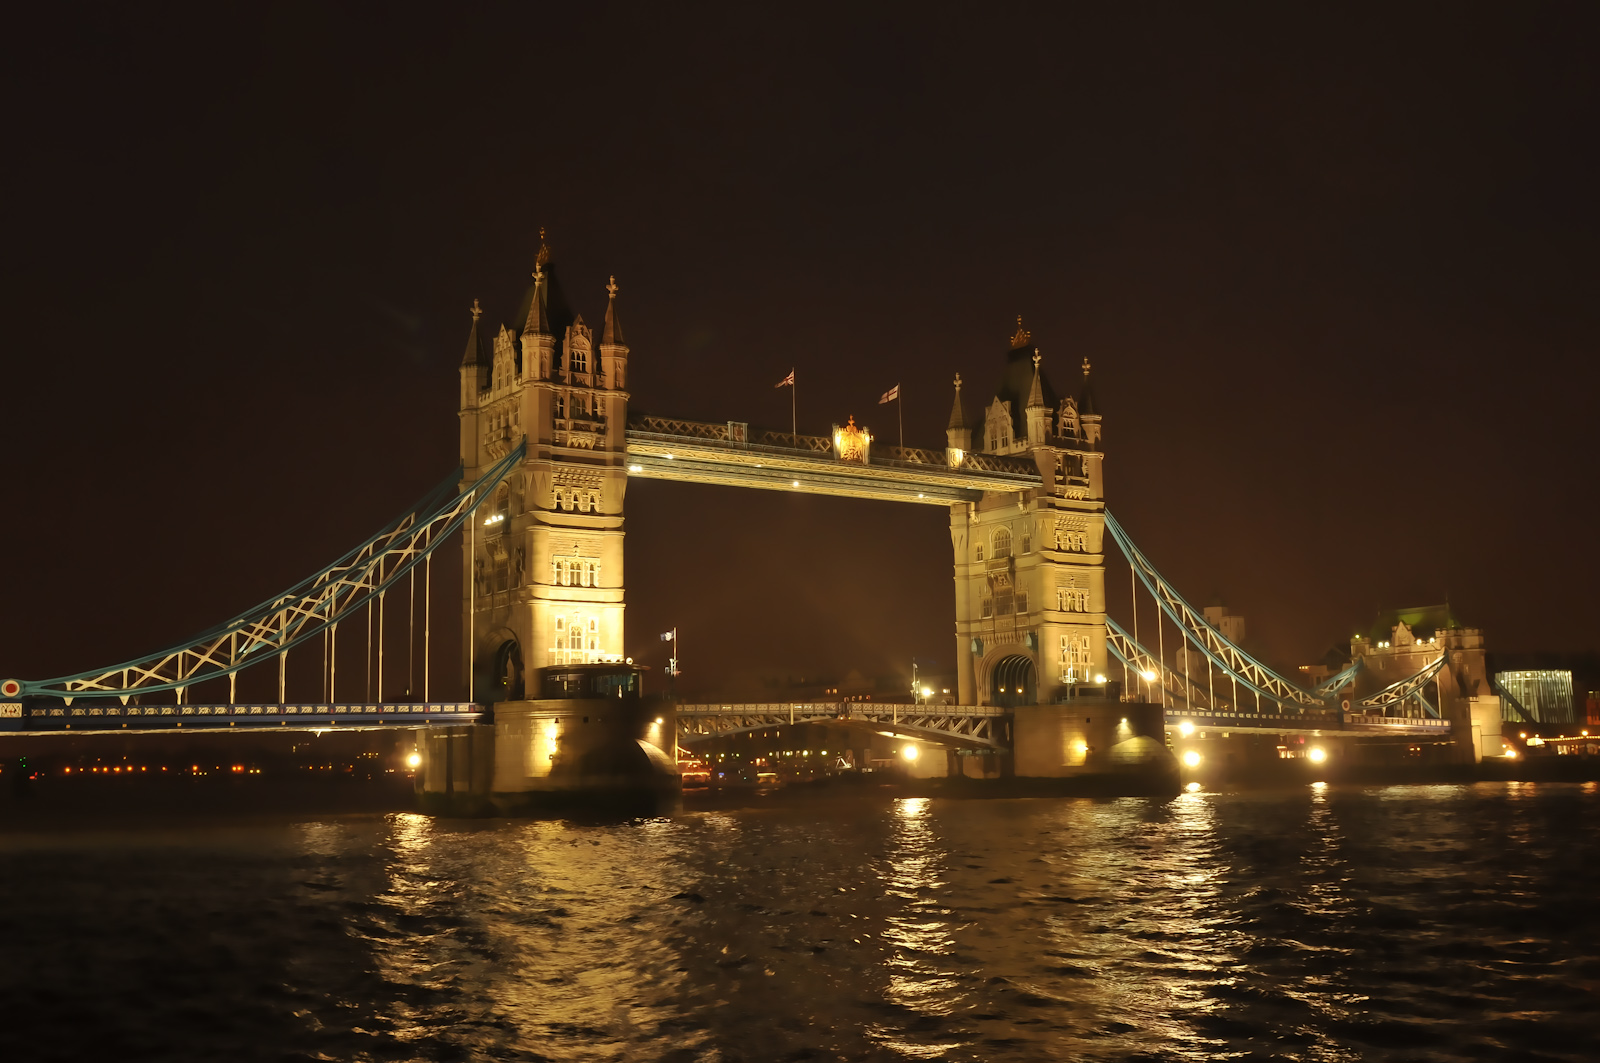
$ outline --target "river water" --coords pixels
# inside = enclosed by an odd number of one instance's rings
[[[1510,784],[1187,794],[1174,799],[964,801],[874,796],[615,824],[436,820],[411,813],[110,831],[78,826],[0,836],[0,1059],[655,1060],[1597,1060],[1600,926],[1592,912],[1600,850],[1600,795],[1595,784]]]

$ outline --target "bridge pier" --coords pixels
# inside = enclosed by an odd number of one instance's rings
[[[435,729],[419,734],[417,785],[421,809],[434,814],[462,816],[509,815],[572,811],[654,815],[674,808],[681,793],[673,741],[676,725],[670,710],[645,708],[635,699],[591,698],[505,701],[496,705],[492,724]]]
[[[1013,711],[1014,759],[1016,776],[1024,778],[1066,778],[1098,776],[1139,783],[1154,791],[1175,791],[1178,787],[1178,763],[1165,744],[1165,716],[1161,705],[1083,698],[1056,704],[1017,706]]]

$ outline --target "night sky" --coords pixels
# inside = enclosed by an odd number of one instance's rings
[[[1061,389],[1090,357],[1104,414],[1108,505],[1155,561],[1197,605],[1219,596],[1249,620],[1253,647],[1284,668],[1312,660],[1390,607],[1448,601],[1499,650],[1588,650],[1600,645],[1596,414],[1600,209],[1595,17],[1591,5],[1391,5],[1363,14],[1344,5],[1124,5],[1079,13],[920,4],[900,8],[743,5],[699,15],[680,5],[526,5],[406,14],[383,5],[38,10],[6,33],[6,592],[0,674],[40,679],[152,651],[268,596],[353,546],[446,474],[457,460],[457,370],[475,297],[494,324],[512,317],[545,226],[566,293],[593,324],[617,275],[635,411],[788,428],[789,394],[772,386],[795,369],[801,432],[822,433],[851,414],[893,442],[895,414],[876,397],[901,384],[907,444],[940,447],[957,370],[973,417],[993,391],[1019,313]],[[632,480],[627,500],[628,652],[661,664],[660,630],[679,626],[690,689],[732,689],[745,675],[907,671],[912,656],[953,668],[949,518],[939,509]],[[435,593],[460,593],[453,562]]]

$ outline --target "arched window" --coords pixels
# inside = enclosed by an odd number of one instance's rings
[[[1009,530],[1001,528],[995,531],[992,538],[992,557],[996,559],[1011,556],[1011,536]]]

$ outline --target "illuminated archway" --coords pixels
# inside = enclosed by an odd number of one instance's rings
[[[990,686],[993,704],[1004,707],[1033,704],[1037,703],[1037,681],[1035,667],[1030,657],[1019,654],[1012,654],[999,659],[993,666]]]

